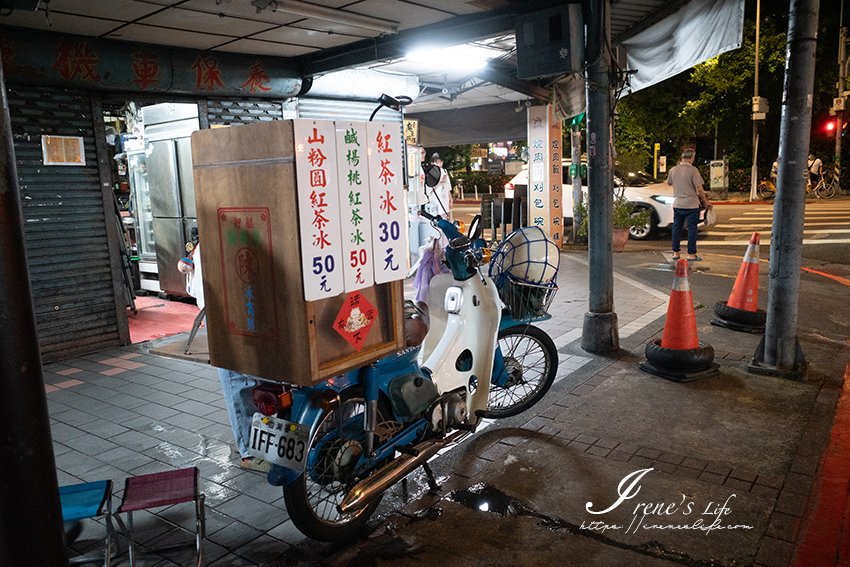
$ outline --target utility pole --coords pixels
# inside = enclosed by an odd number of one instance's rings
[[[758,135],[758,128],[759,120],[756,119],[757,104],[761,100],[759,96],[759,51],[760,29],[760,0],[757,0],[756,24],[755,37],[755,62],[754,85],[753,110],[753,157],[751,173],[751,185],[750,200],[751,202],[755,200],[758,181],[757,160],[759,136]]]
[[[780,134],[778,178],[770,245],[769,288],[765,333],[748,367],[749,372],[800,380],[804,378],[807,366],[797,334],[797,324],[805,203],[806,166],[811,132],[811,95],[814,85],[816,41],[820,0],[791,0],[787,41],[787,52]]]
[[[24,240],[19,187],[9,110],[3,74],[0,66],[0,226],[0,351],[0,450],[3,456],[0,468],[0,566],[68,567],[64,531],[54,455]]]
[[[611,57],[606,36],[608,27],[606,21],[610,12],[610,0],[591,0],[588,5],[586,22],[587,100],[588,225],[589,289],[589,309],[584,318],[581,342],[581,348],[589,352],[601,354],[619,350],[619,340],[617,316],[614,311],[612,235],[613,229],[613,170],[611,109],[613,96],[611,81]]]
[[[842,101],[840,108],[836,108],[835,152],[834,167],[836,178],[840,180],[841,164],[841,152],[843,124],[843,116],[844,112],[843,107],[846,72],[846,38],[847,30],[843,26],[843,0],[841,3],[839,24],[840,28],[839,33],[839,51],[838,56],[839,70],[838,93],[837,97]]]

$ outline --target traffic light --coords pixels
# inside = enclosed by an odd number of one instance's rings
[[[829,120],[825,125],[825,130],[827,134],[833,134],[835,130],[836,125],[834,120]]]

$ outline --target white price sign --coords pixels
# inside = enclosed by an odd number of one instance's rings
[[[303,279],[305,300],[314,301],[338,295],[344,292],[343,277],[343,255],[340,221],[340,210],[334,122],[299,119],[294,121],[296,176]]]
[[[372,286],[374,282],[373,243],[371,221],[369,175],[367,157],[367,141],[366,122],[336,122],[336,135],[337,163],[342,240],[344,285],[346,293]]]
[[[369,122],[366,126],[368,145],[368,165],[371,190],[371,207],[375,282],[380,284],[405,278],[406,273],[407,241],[406,204],[402,181],[403,145],[401,139],[402,133],[399,123]]]

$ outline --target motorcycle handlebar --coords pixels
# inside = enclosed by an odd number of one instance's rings
[[[421,205],[423,206],[420,206],[420,215],[424,217],[430,221],[435,222],[441,220],[441,216],[439,215],[432,215],[426,211],[425,205]]]

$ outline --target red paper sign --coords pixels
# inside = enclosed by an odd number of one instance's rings
[[[359,352],[362,348],[368,334],[377,315],[377,311],[371,304],[358,290],[348,295],[339,313],[334,322],[334,328],[341,335]]]

